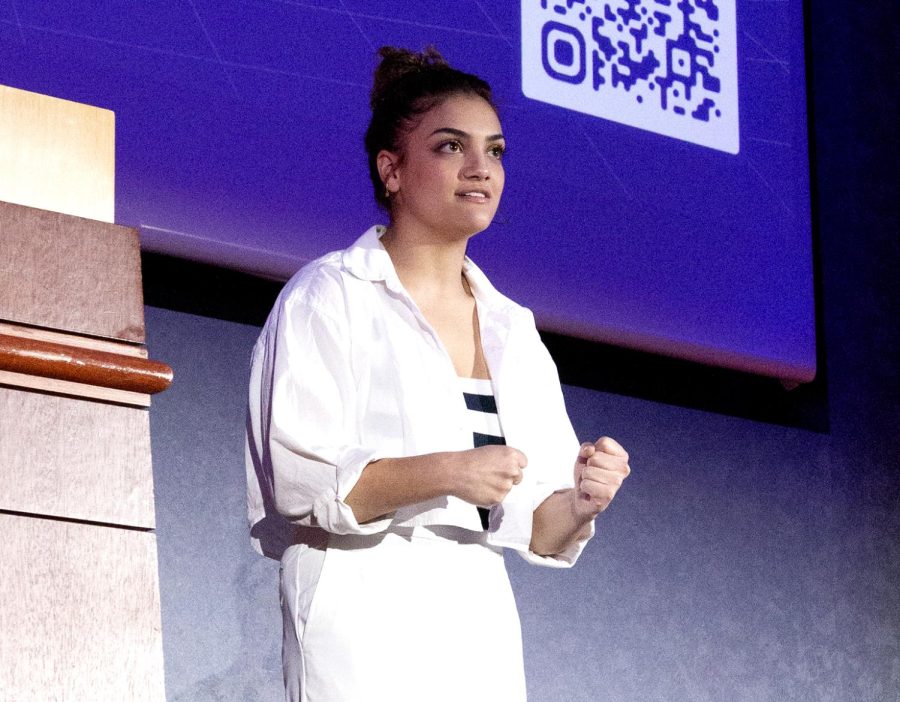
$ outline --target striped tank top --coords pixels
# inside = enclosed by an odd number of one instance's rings
[[[488,445],[505,445],[505,440],[500,423],[495,400],[490,380],[459,377],[460,382],[467,409],[466,413],[468,422],[472,430],[473,444],[475,448]],[[482,507],[478,507],[483,529],[488,529],[489,510]]]

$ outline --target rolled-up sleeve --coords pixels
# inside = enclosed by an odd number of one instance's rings
[[[565,568],[573,566],[594,532],[593,523],[588,533],[560,553],[544,556],[530,550],[534,511],[553,493],[574,487],[574,465],[580,445],[568,416],[555,364],[540,339],[529,316],[526,334],[519,337],[519,346],[515,357],[519,371],[512,376],[514,400],[507,403],[508,413],[500,421],[508,421],[508,427],[512,430],[508,436],[514,446],[524,449],[528,462],[521,484],[512,490],[501,505],[502,511],[490,539],[495,544],[514,549],[529,563],[546,567]]]
[[[383,457],[376,447],[358,444],[356,387],[350,362],[347,322],[308,302],[286,295],[276,306],[254,350],[250,386],[250,439],[256,442],[259,465],[251,472],[248,466],[248,479],[257,481],[260,492],[281,516],[295,524],[314,526],[339,534],[367,534],[385,530],[392,520],[386,517],[360,524],[345,501],[368,463]]]

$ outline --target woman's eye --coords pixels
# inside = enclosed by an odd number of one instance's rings
[[[498,160],[502,159],[506,151],[505,147],[500,145],[496,145],[491,148],[489,152],[492,156]]]
[[[439,148],[439,150],[444,152],[451,153],[458,153],[462,151],[462,145],[457,141],[450,141],[442,144]]]

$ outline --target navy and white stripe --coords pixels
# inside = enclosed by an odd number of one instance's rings
[[[490,379],[460,378],[460,382],[467,409],[466,417],[473,434],[473,444],[475,448],[488,445],[506,445],[500,422]],[[489,512],[486,508],[478,508],[483,528],[487,530]]]

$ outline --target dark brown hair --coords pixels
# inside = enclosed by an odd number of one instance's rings
[[[365,136],[365,143],[370,174],[376,201],[390,213],[390,203],[377,168],[376,157],[381,150],[401,152],[403,138],[413,126],[417,118],[453,95],[474,95],[482,98],[497,112],[488,82],[474,75],[452,68],[433,46],[419,53],[396,47],[381,47],[378,52],[382,59],[375,71],[371,99],[372,117]]]

